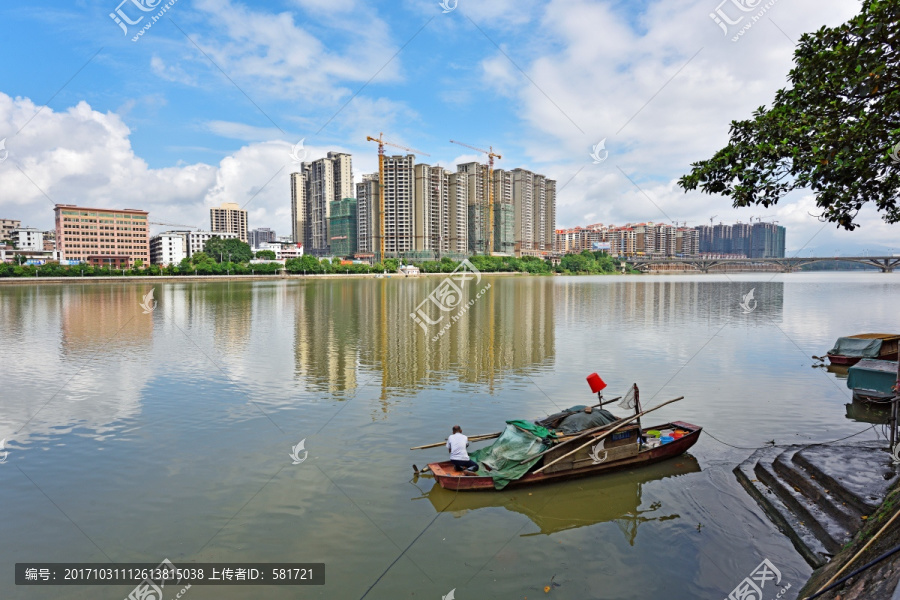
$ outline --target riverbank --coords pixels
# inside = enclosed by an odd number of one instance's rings
[[[335,273],[331,274],[322,274],[248,275],[196,275],[172,276],[168,275],[124,276],[57,277],[12,277],[0,278],[0,285],[57,284],[63,283],[76,284],[122,282],[171,282],[175,281],[188,282],[232,281],[269,281],[292,280],[321,279],[404,279],[422,277],[446,277],[450,273],[421,273],[417,275],[404,275],[396,273],[386,274],[356,274]],[[524,272],[486,272],[481,276],[551,276],[551,274],[532,274]]]
[[[799,593],[798,598],[807,598],[824,586],[847,562],[859,552],[897,511],[900,506],[900,482],[896,482],[876,512],[871,515],[853,540],[847,545],[826,565],[816,570]],[[868,600],[875,599],[894,600],[898,598],[898,583],[900,583],[900,552],[849,580],[837,588],[818,597],[824,600]],[[842,573],[838,580],[871,561],[900,544],[900,525],[895,521],[877,540]]]

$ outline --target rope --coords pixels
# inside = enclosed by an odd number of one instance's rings
[[[865,429],[842,438],[825,442],[819,442],[808,444],[807,447],[812,446],[827,445],[832,444],[854,437],[872,429],[876,429],[874,424]],[[742,447],[733,445],[725,442],[717,438],[706,429],[703,429],[703,433],[705,433],[718,442],[726,446],[737,449],[748,450],[757,450],[763,447],[770,446],[774,446],[774,442],[765,446],[753,447]]]
[[[704,428],[702,431],[710,437],[722,444],[729,447],[737,449],[748,450],[756,450],[762,447],[745,447],[735,446],[731,444],[724,442],[713,435],[708,430]]]

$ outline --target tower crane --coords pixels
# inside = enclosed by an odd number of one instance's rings
[[[385,208],[384,183],[384,146],[386,145],[410,152],[427,156],[431,156],[424,152],[393,143],[384,141],[382,131],[378,138],[367,136],[367,141],[378,142],[379,168],[379,193],[380,215],[380,249],[379,260],[383,262],[384,258]]]
[[[488,186],[489,190],[488,197],[488,223],[485,247],[485,255],[491,255],[493,247],[493,192],[494,188],[493,181],[493,172],[494,158],[502,159],[502,156],[493,152],[492,146],[489,146],[489,150],[485,150],[459,141],[450,140],[450,142],[482,153],[488,155]]]

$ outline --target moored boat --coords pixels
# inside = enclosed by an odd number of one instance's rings
[[[886,403],[896,396],[893,387],[897,384],[898,365],[896,361],[869,359],[863,359],[848,369],[847,385],[853,392],[853,400],[865,402]]]
[[[900,334],[870,333],[865,333],[839,338],[832,349],[828,351],[827,356],[832,365],[853,365],[866,358],[885,360],[898,360],[898,344],[900,344]]]
[[[462,456],[456,460],[429,463],[427,469],[444,489],[475,491],[529,485],[594,475],[623,468],[630,468],[654,463],[681,455],[696,443],[702,430],[700,426],[680,421],[671,422],[655,427],[641,428],[641,417],[674,402],[682,400],[683,396],[667,401],[647,410],[641,410],[638,386],[634,383],[625,396],[606,401],[601,392],[607,385],[595,372],[586,377],[592,391],[598,395],[599,403],[592,406],[578,405],[536,421],[508,420],[504,431],[471,437],[470,441],[495,440],[491,445]],[[633,416],[618,418],[601,407],[619,401],[619,408],[635,410]],[[444,444],[436,443],[415,447],[410,450],[432,448]],[[451,436],[446,443],[448,447],[461,441]],[[454,426],[455,435],[461,435],[460,429]]]
[[[681,455],[693,446],[699,438],[702,427],[681,421],[677,421],[643,429],[643,438],[650,431],[680,430],[688,433],[677,439],[658,445],[640,444],[636,435],[629,435],[597,448],[603,441],[578,451],[567,460],[558,462],[550,468],[538,472],[544,465],[548,465],[568,450],[568,446],[561,446],[558,451],[552,451],[542,457],[524,476],[508,483],[506,487],[515,487],[596,475],[625,468],[632,468],[655,463]],[[490,475],[467,475],[456,470],[450,460],[427,465],[442,488],[463,491],[495,490],[494,478]],[[619,430],[629,434],[636,433],[637,427]],[[590,436],[596,438],[609,431],[600,430]],[[615,444],[622,441],[626,443]]]

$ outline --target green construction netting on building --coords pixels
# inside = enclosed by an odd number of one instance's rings
[[[488,474],[492,477],[495,489],[501,490],[512,481],[520,479],[540,458],[528,459],[542,452],[546,447],[542,438],[529,431],[525,431],[508,422],[507,426],[500,436],[489,446],[470,453],[470,459],[478,463],[481,474]],[[549,434],[548,430],[540,427]],[[527,461],[519,464],[523,460]]]

